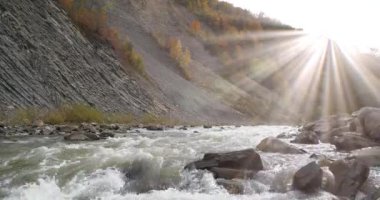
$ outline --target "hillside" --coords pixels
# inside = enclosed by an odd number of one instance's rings
[[[206,37],[195,34],[191,29],[192,24],[202,19],[201,15],[178,2],[170,0],[144,1],[137,0],[89,1],[67,1],[39,0],[23,2],[19,1],[0,2],[1,21],[0,38],[0,71],[0,102],[2,110],[32,106],[52,108],[65,104],[76,103],[84,103],[108,112],[121,112],[139,115],[146,113],[183,120],[213,123],[237,122],[241,123],[266,120],[277,120],[282,121],[289,112],[276,102],[277,95],[253,80],[249,81],[249,91],[244,89],[244,85],[233,83],[217,71],[225,64],[208,48],[207,41],[237,26],[236,13],[242,13],[253,18],[242,24],[243,31],[251,31],[250,28],[262,28],[258,20],[245,11],[239,10],[233,12],[215,7],[215,12],[231,25],[217,29],[211,24],[201,21],[201,29],[209,32]],[[186,66],[175,59],[165,45],[160,44],[160,40],[173,40],[179,42],[184,51],[188,52],[188,60]],[[125,37],[128,42],[131,57],[124,58],[124,44],[119,44]],[[100,30],[104,26],[117,35],[117,39],[104,36]],[[90,18],[98,11],[102,14],[103,18]],[[137,61],[142,65],[138,70],[134,68]],[[100,20],[105,24],[98,25]],[[237,9],[228,5],[227,8]],[[251,22],[256,25],[251,27]]]

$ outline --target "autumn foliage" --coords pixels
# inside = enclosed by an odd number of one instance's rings
[[[189,80],[191,79],[189,68],[188,68],[191,61],[191,54],[189,49],[187,48],[183,48],[182,43],[178,38],[172,37],[168,40],[167,47],[167,48],[171,57],[175,60],[176,60],[186,79]]]
[[[172,59],[176,61],[177,65],[181,71],[185,79],[190,80],[191,80],[191,72],[190,74],[189,66],[192,60],[191,55],[191,53],[189,49],[183,46],[182,41],[175,37],[169,37],[164,34],[155,32],[151,34],[156,40],[160,47],[166,50],[169,54]]]
[[[198,34],[202,31],[201,22],[198,20],[193,20],[190,25],[190,29],[192,33],[197,34]]]

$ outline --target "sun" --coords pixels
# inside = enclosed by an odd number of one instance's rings
[[[248,0],[224,0],[235,5],[249,10],[254,13],[264,12],[270,17],[280,20],[284,23],[289,24],[297,28],[301,28],[310,33],[322,35],[339,42],[360,46],[364,46],[372,48],[380,48],[380,26],[377,25],[380,18],[380,12],[378,12],[379,3],[375,0],[324,0]]]

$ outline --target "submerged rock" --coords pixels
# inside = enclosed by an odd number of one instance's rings
[[[302,154],[307,152],[303,150],[296,147],[292,145],[282,141],[276,138],[272,137],[267,137],[269,138],[266,138],[259,143],[256,148],[261,151],[266,152],[278,153],[289,154]]]
[[[354,198],[357,193],[359,189],[367,179],[369,175],[369,167],[355,159],[346,159],[340,160],[334,162],[329,166],[329,170],[334,174],[335,180],[335,188],[333,193],[339,196],[345,197]]]
[[[319,165],[315,162],[312,162],[307,165],[303,167],[295,173],[294,177],[293,178],[293,187],[298,190],[302,191],[306,193],[312,193],[317,191],[321,188],[322,184],[323,171],[322,170]]]
[[[213,173],[215,177],[223,178],[227,179],[240,178],[252,178],[257,171],[263,170],[263,166],[261,158],[259,154],[252,149],[248,149],[244,150],[224,153],[209,153],[205,154],[202,160],[197,161],[187,164],[184,169],[197,169],[208,170]]]

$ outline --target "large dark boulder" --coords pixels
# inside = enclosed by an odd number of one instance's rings
[[[274,137],[270,137],[266,138],[259,143],[256,148],[261,151],[266,152],[278,153],[289,154],[301,154],[306,153],[305,151],[294,146],[285,142],[281,141],[281,140]]]
[[[297,135],[295,139],[291,141],[292,143],[305,144],[319,144],[319,138],[317,134],[313,131],[302,131],[301,133]]]
[[[379,108],[365,107],[355,112],[354,111],[353,115],[355,119],[351,125],[352,128],[359,132],[361,132],[371,138],[375,140],[380,140],[380,110]]]
[[[350,151],[354,150],[368,147],[379,146],[380,144],[372,140],[361,135],[360,133],[347,132],[336,136],[334,138],[331,143],[336,146],[337,150],[342,151]]]
[[[252,149],[248,149],[244,150],[225,153],[209,153],[205,154],[202,160],[197,161],[187,164],[184,169],[197,169],[208,170],[213,173],[215,177],[223,178],[227,179],[238,178],[251,178],[258,170],[263,170],[263,166],[261,158],[259,154]]]
[[[321,188],[322,184],[323,171],[322,170],[319,165],[315,162],[312,162],[302,168],[296,172],[293,178],[293,187],[298,190],[302,191],[306,193],[311,193],[316,192]]]
[[[334,174],[335,180],[335,188],[333,193],[338,196],[354,198],[357,193],[359,189],[367,179],[369,175],[369,167],[355,159],[345,159],[343,160],[338,160],[334,162],[329,166],[329,170]]]
[[[351,153],[350,157],[354,157],[356,159],[360,162],[364,163],[369,166],[380,166],[380,147],[372,147],[368,148],[365,148],[354,151]]]

